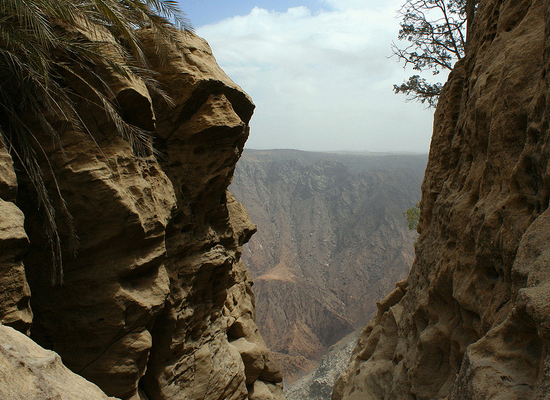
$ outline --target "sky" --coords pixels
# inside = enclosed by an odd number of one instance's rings
[[[246,147],[253,149],[289,148],[313,151],[354,151],[427,153],[432,131],[433,111],[416,102],[406,102],[405,96],[393,94],[393,84],[400,84],[415,71],[404,69],[396,58],[390,58],[392,41],[397,43],[399,24],[397,12],[404,0],[179,0],[181,8],[186,14],[198,35],[206,39],[212,48],[218,63],[235,83],[242,87],[252,98],[257,107],[250,123],[251,131]]]

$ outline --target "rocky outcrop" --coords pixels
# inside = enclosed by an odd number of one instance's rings
[[[125,120],[146,130],[155,127],[154,140],[157,157],[136,157],[136,148],[124,139],[103,111],[84,99],[93,96],[85,85],[69,82],[80,96],[74,99],[91,137],[64,130],[61,136],[62,148],[44,139],[39,153],[50,192],[56,194],[55,179],[64,200],[52,196],[58,211],[66,205],[72,220],[62,213],[56,215],[64,249],[63,258],[64,282],[60,287],[50,285],[50,265],[43,225],[33,189],[23,174],[19,175],[20,185],[16,203],[25,214],[25,231],[22,226],[23,216],[11,202],[6,205],[11,214],[2,214],[1,246],[8,246],[13,253],[3,252],[0,270],[10,272],[14,296],[4,290],[2,322],[26,331],[30,323],[29,292],[24,280],[25,272],[31,288],[32,325],[31,336],[38,344],[59,354],[67,367],[97,385],[108,395],[123,399],[283,399],[280,374],[256,327],[251,278],[241,260],[241,247],[256,230],[244,209],[227,190],[248,134],[248,122],[255,107],[248,96],[221,71],[205,41],[189,34],[179,36],[180,49],[158,41],[150,31],[140,32],[155,77],[176,104],[170,107],[156,92],[149,92],[143,81],[130,81],[114,74],[105,76]],[[16,200],[12,173],[0,186],[2,199]],[[164,60],[157,59],[160,53],[168,55]],[[24,257],[28,236],[31,242]],[[159,45],[169,49],[158,53]]]
[[[32,319],[32,313],[30,307],[30,290],[26,279],[24,266],[22,260],[28,245],[28,238],[24,229],[24,214],[14,203],[17,193],[17,180],[12,159],[4,146],[0,143],[0,288],[0,323],[5,325],[14,327],[23,332],[28,332]]]
[[[469,37],[467,56],[455,66],[444,89],[436,112],[429,160],[423,187],[416,258],[407,281],[383,302],[378,315],[364,330],[347,371],[341,378],[333,394],[333,399],[547,399],[550,387],[549,368],[550,281],[549,256],[549,135],[550,107],[548,95],[550,88],[550,2],[543,0],[504,1],[500,0],[480,0]]]
[[[314,369],[328,348],[354,329],[359,329],[376,309],[374,302],[398,280],[407,275],[414,256],[414,234],[407,229],[403,212],[417,203],[420,197],[420,186],[426,163],[426,155],[407,155],[344,153],[319,153],[288,150],[245,150],[236,170],[231,189],[246,206],[260,230],[245,247],[243,257],[253,276],[258,310],[258,323],[270,349],[274,351],[288,383]]]
[[[0,325],[0,398],[15,400],[38,399],[81,400],[100,400],[115,399],[105,395],[98,387],[71,371],[61,363],[61,358],[56,353],[44,349],[23,334],[9,327]]]

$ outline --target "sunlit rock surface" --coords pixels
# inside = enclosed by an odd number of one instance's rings
[[[22,260],[28,245],[28,238],[24,229],[24,216],[22,211],[14,204],[17,193],[17,180],[12,159],[3,145],[0,144],[0,289],[0,323],[18,329],[23,332],[27,332],[32,321],[32,313],[30,307],[30,290],[26,279],[24,266]]]
[[[0,324],[0,399],[48,399],[71,400],[100,400],[115,399],[106,395],[95,385],[76,374],[63,365],[59,356],[52,351],[45,350],[23,334],[9,327]]]
[[[2,213],[0,247],[10,244],[13,254],[4,253],[0,270],[15,276],[2,289],[2,322],[27,332],[31,319],[24,269],[31,289],[30,303],[34,317],[29,334],[38,344],[59,354],[66,367],[94,383],[109,396],[124,399],[282,399],[282,377],[255,324],[255,309],[250,276],[240,259],[243,245],[256,230],[243,206],[227,191],[249,131],[248,124],[254,108],[252,101],[217,65],[205,40],[183,33],[179,38],[181,49],[154,40],[151,32],[143,31],[146,53],[157,79],[175,103],[173,107],[139,80],[130,82],[114,74],[105,77],[126,121],[154,132],[154,146],[159,155],[137,158],[134,147],[122,137],[103,111],[83,99],[91,95],[86,85],[69,82],[82,98],[74,100],[92,137],[64,130],[61,137],[62,148],[48,139],[41,140],[44,150],[38,153],[54,203],[60,211],[63,205],[56,193],[54,175],[72,220],[61,211],[56,215],[63,246],[64,284],[50,285],[50,258],[41,212],[37,210],[36,196],[26,176],[18,170],[19,188],[15,207],[15,175],[3,175],[0,185],[1,206],[11,212]],[[167,59],[158,60],[158,47],[168,47]],[[23,258],[29,235],[30,244]],[[77,234],[71,236],[71,225]]]

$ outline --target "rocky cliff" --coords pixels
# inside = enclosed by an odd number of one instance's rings
[[[403,211],[417,203],[420,197],[420,186],[426,163],[426,155],[407,155],[343,153],[319,153],[288,150],[246,150],[237,167],[231,189],[245,205],[259,230],[244,248],[243,257],[253,276],[258,310],[258,323],[269,347],[273,350],[289,383],[313,368],[328,348],[350,332],[364,325],[371,314],[376,311],[375,301],[393,287],[394,282],[406,276],[413,260],[415,233],[408,231]]]
[[[254,107],[249,97],[223,73],[214,60],[208,45],[199,37],[183,34],[179,37],[180,50],[170,46],[168,60],[158,60],[158,47],[172,45],[158,42],[149,31],[140,34],[156,79],[176,103],[172,108],[141,81],[132,82],[115,75],[105,76],[124,118],[130,123],[149,130],[155,127],[154,142],[158,157],[136,157],[131,144],[124,140],[103,111],[83,99],[89,95],[85,86],[74,85],[76,103],[91,136],[62,131],[62,148],[42,138],[43,153],[37,152],[46,174],[46,183],[55,194],[55,178],[65,203],[54,197],[60,210],[65,204],[72,217],[72,224],[59,217],[59,233],[64,244],[64,284],[58,287],[50,284],[50,259],[40,211],[32,188],[19,167],[3,148],[0,154],[0,245],[2,249],[0,263],[0,321],[27,334],[38,344],[59,354],[67,367],[98,386],[108,395],[123,399],[282,399],[281,376],[256,327],[251,277],[240,259],[243,245],[256,230],[244,208],[227,190],[248,134],[248,124]],[[2,353],[9,362],[30,352],[42,358],[41,351],[9,342],[12,336],[2,334]],[[54,361],[41,363],[47,371],[36,375],[38,384],[52,388],[56,377],[47,374],[49,366],[59,362],[54,355],[45,354]],[[27,398],[13,380],[0,379],[0,393],[11,393],[12,398]],[[0,363],[0,376],[17,377],[18,362]],[[67,391],[58,398],[75,399]],[[76,239],[71,233],[71,224],[76,231]]]
[[[379,303],[379,312],[362,333],[347,372],[341,377],[333,394],[333,399],[461,399],[548,399],[550,391],[550,290],[550,215],[548,208],[550,193],[550,144],[549,140],[550,104],[550,2],[546,0],[481,0],[474,18],[465,59],[457,63],[443,91],[436,113],[428,165],[423,185],[416,258],[408,278]]]

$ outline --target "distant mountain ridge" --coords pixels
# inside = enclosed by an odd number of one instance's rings
[[[402,213],[420,199],[420,187],[427,159],[427,155],[362,153],[325,153],[290,150],[246,150],[238,164],[230,190],[246,207],[258,230],[243,251],[243,259],[254,277],[258,316],[257,322],[268,345],[275,351],[289,382],[309,371],[330,346],[364,322],[374,310],[371,305],[389,290],[395,282],[406,275],[414,256],[413,242],[416,234],[408,230]]]

